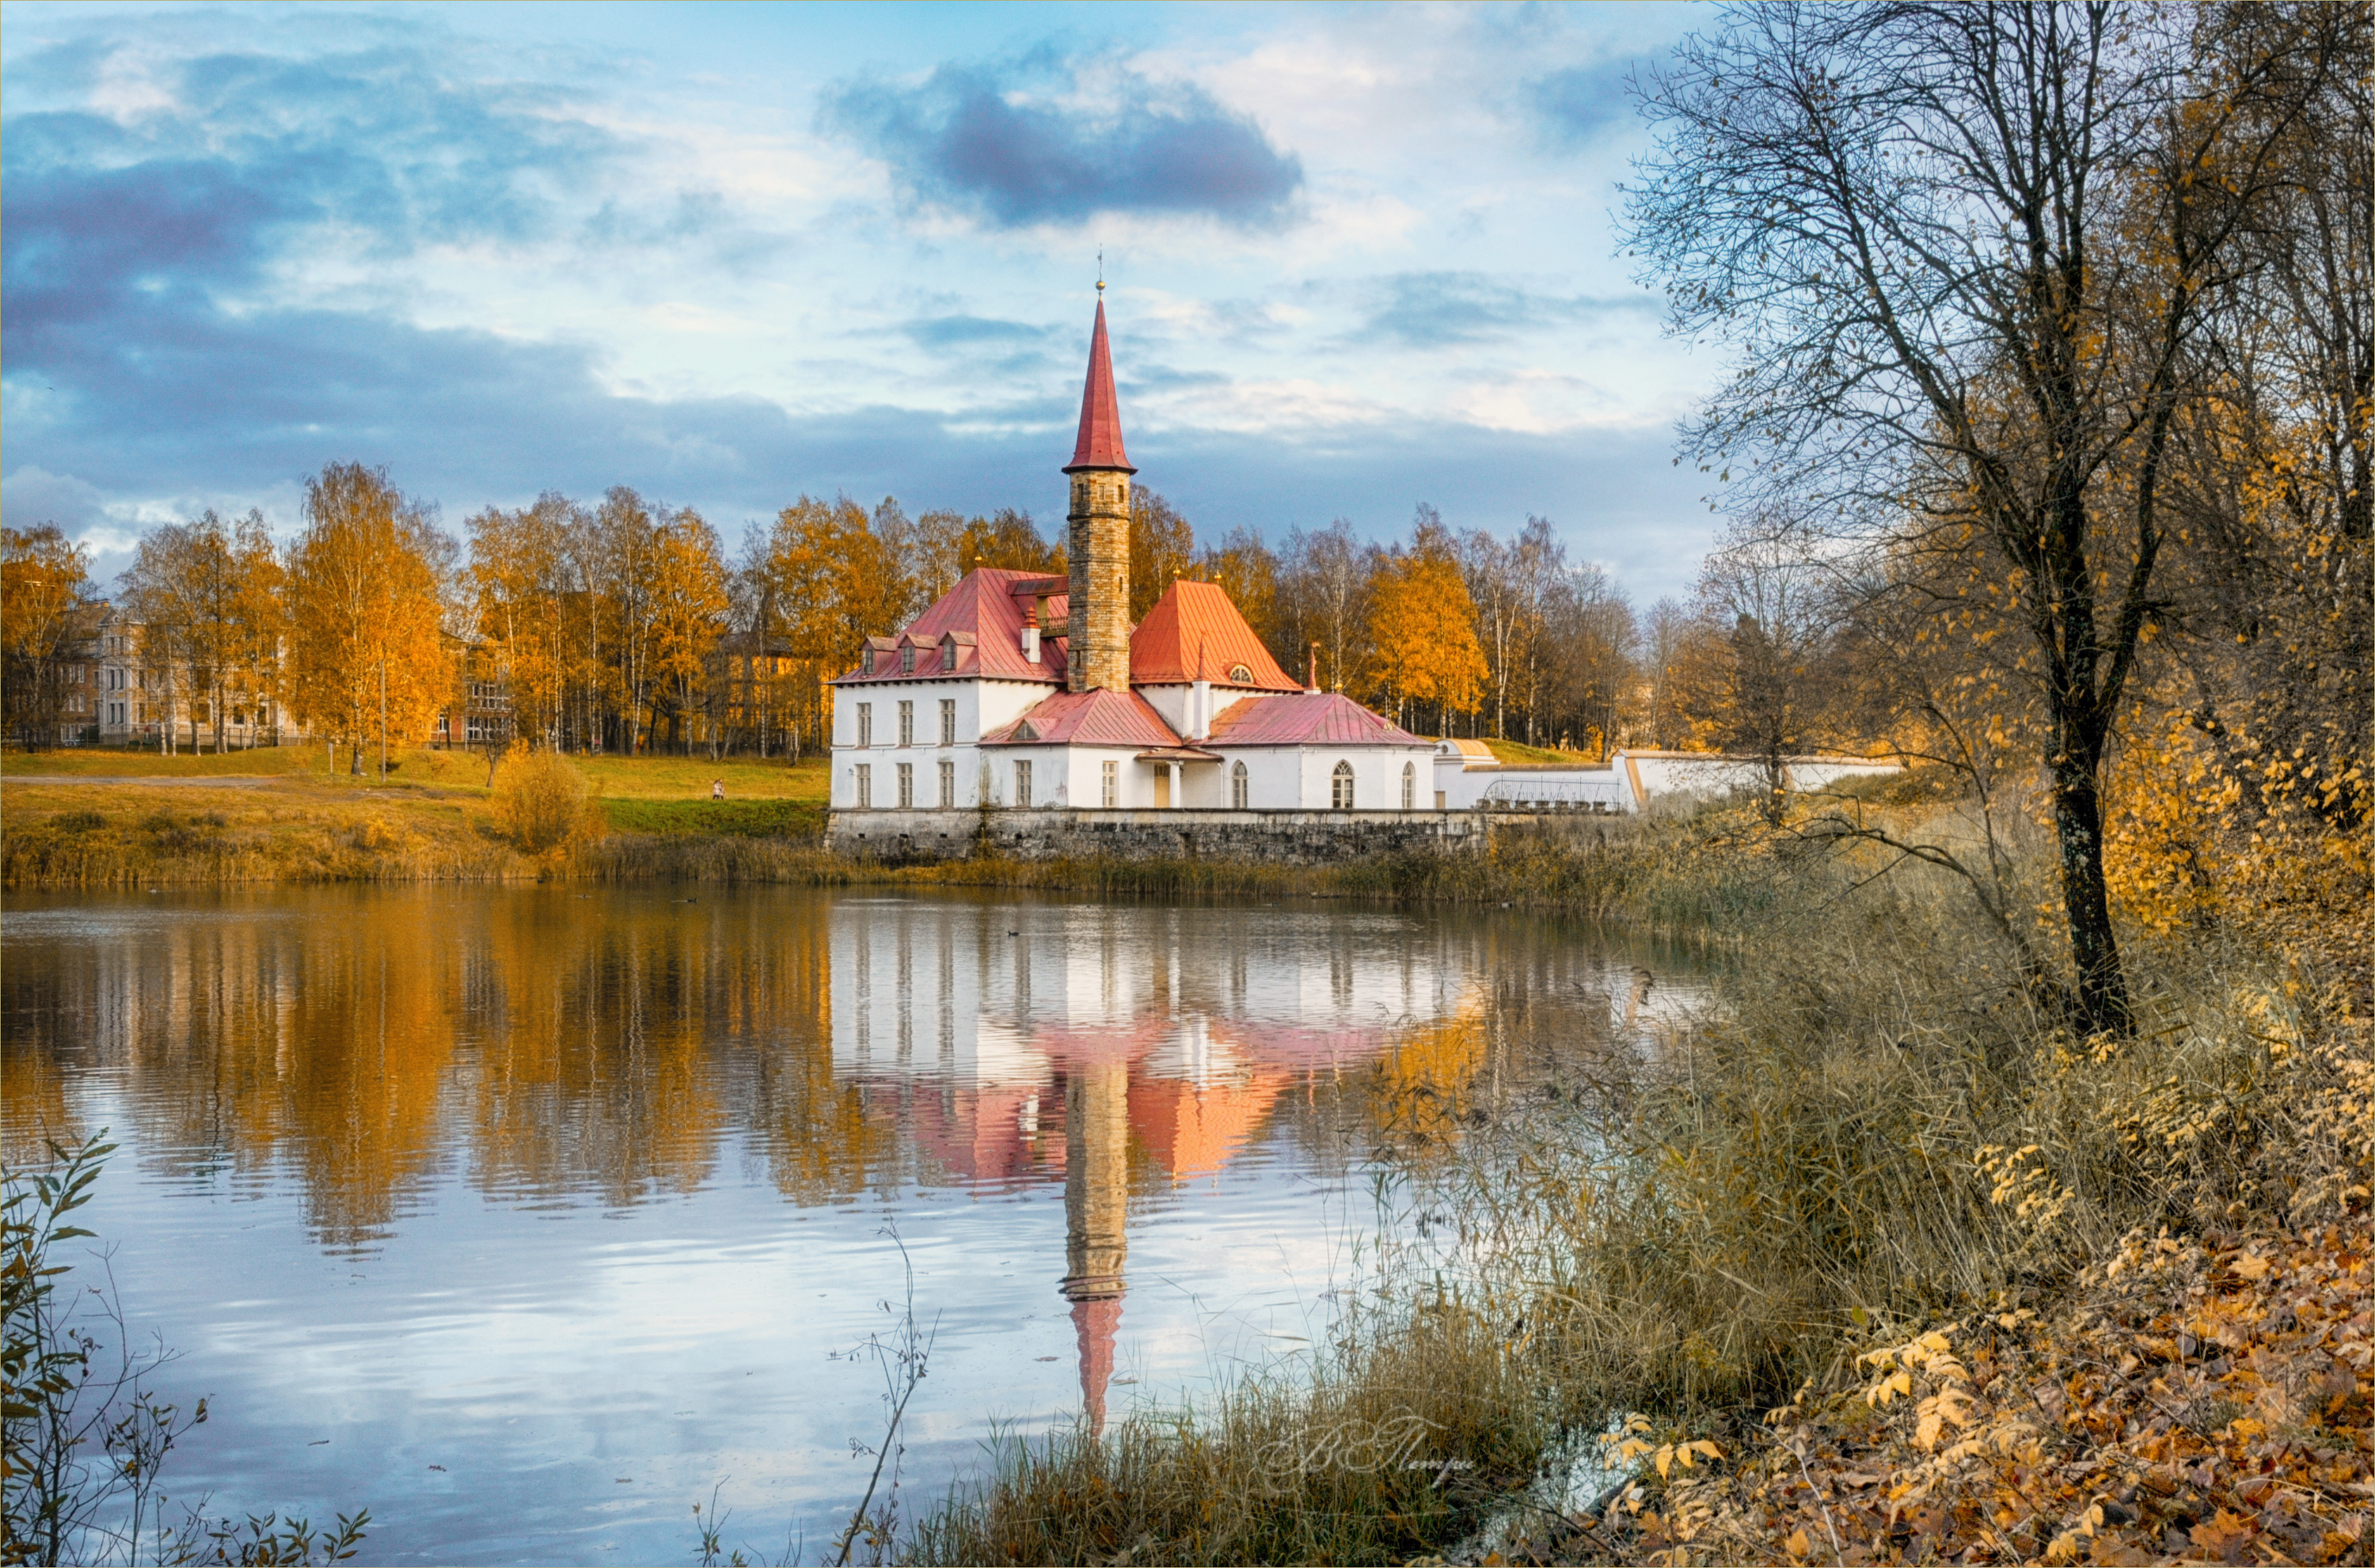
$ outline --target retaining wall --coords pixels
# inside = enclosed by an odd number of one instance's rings
[[[835,852],[892,862],[970,858],[986,831],[996,852],[1017,859],[1199,857],[1270,859],[1294,865],[1317,865],[1429,846],[1481,843],[1489,825],[1482,815],[1469,812],[1244,811],[1215,809],[1039,809],[990,811],[871,809],[833,812],[828,819],[825,844]]]

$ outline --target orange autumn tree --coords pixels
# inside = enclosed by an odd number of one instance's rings
[[[759,630],[782,641],[792,657],[803,665],[804,702],[811,733],[823,725],[822,680],[851,667],[866,637],[903,624],[912,597],[911,581],[894,545],[877,532],[864,509],[844,497],[829,503],[804,495],[778,514],[760,568],[771,624]],[[973,570],[974,561],[960,560],[963,571]]]
[[[715,532],[698,513],[688,508],[677,512],[659,528],[654,558],[652,590],[652,668],[657,691],[670,710],[671,738],[690,755],[693,737],[691,717],[703,705],[709,659],[723,631],[728,603],[726,571]]]
[[[30,750],[52,736],[65,707],[65,675],[69,651],[77,632],[86,587],[87,552],[52,523],[30,529],[0,528],[0,702],[5,704],[6,728]]]
[[[335,462],[306,481],[305,528],[290,551],[290,706],[313,732],[352,748],[350,772],[361,772],[361,746],[384,737],[389,745],[422,735],[451,690],[451,670],[441,634],[444,578],[453,546],[434,528],[426,511],[390,484],[384,470]]]
[[[1372,648],[1365,671],[1372,690],[1394,701],[1398,721],[1406,704],[1424,702],[1436,706],[1439,729],[1447,729],[1449,713],[1475,712],[1481,701],[1489,673],[1475,631],[1475,608],[1446,533],[1422,524],[1411,548],[1395,552],[1383,562],[1371,587],[1367,636]]]
[[[471,560],[467,575],[471,623],[508,701],[516,734],[541,744],[559,733],[564,702],[580,668],[579,639],[572,637],[566,610],[570,601],[570,534],[577,511],[565,496],[548,490],[530,507],[508,511],[490,507],[467,520]]]

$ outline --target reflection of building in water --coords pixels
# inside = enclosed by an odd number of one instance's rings
[[[1078,1340],[1084,1406],[1093,1432],[1103,1433],[1105,1387],[1112,1373],[1114,1347],[1125,1283],[1128,1179],[1128,1067],[1120,1061],[1090,1063],[1071,1072],[1066,1087],[1066,1272],[1060,1289],[1069,1302]]]
[[[1474,1002],[1465,965],[1412,947],[1400,922],[1344,928],[1332,945],[1315,945],[1295,917],[1248,911],[1182,911],[1126,935],[1105,910],[845,901],[833,911],[831,1033],[834,1075],[886,1104],[952,1174],[979,1181],[1065,1183],[1066,1257],[1060,1290],[1072,1305],[1086,1418],[1101,1430],[1124,1293],[1131,1152],[1176,1181],[1217,1173],[1260,1127],[1283,1091],[1311,1076],[1368,1060],[1392,1034],[1462,1012]],[[1061,1138],[1046,1125],[1060,1105]]]

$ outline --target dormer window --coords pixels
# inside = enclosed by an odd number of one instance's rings
[[[1248,666],[1242,662],[1230,666],[1228,673],[1229,679],[1234,683],[1243,685],[1250,685],[1253,680],[1253,673]]]
[[[916,666],[916,649],[912,643],[902,644],[900,651],[900,673],[904,674],[913,674]]]

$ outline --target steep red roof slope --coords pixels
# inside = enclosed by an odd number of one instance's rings
[[[1252,698],[1236,702],[1218,716],[1204,746],[1213,749],[1262,745],[1400,745],[1423,748],[1431,746],[1340,693],[1299,693]]]
[[[1247,624],[1225,591],[1213,583],[1176,580],[1134,632],[1130,641],[1130,675],[1133,684],[1184,684],[1201,678],[1221,685],[1279,691],[1300,690],[1299,684],[1286,674]],[[1246,668],[1247,679],[1231,678],[1233,667]]]
[[[1065,473],[1085,468],[1117,469],[1135,473],[1125,454],[1111,364],[1103,301],[1100,296],[1096,312],[1075,453]]]
[[[1099,689],[1082,692],[1062,692],[1043,700],[1012,723],[983,737],[982,745],[1063,744],[1176,748],[1184,745],[1180,737],[1143,698]]]
[[[981,567],[969,574],[895,637],[871,637],[860,666],[836,679],[834,685],[972,676],[1062,685],[1066,676],[1065,640],[1042,636],[1040,663],[1029,663],[1023,655],[1021,634],[1030,595],[1017,595],[1015,588],[1059,582],[1042,573]],[[1045,620],[1061,626],[1067,612],[1067,598],[1057,593],[1048,601]],[[902,672],[900,652],[903,643],[916,647],[915,669]],[[955,636],[954,661],[943,663],[944,639]]]

